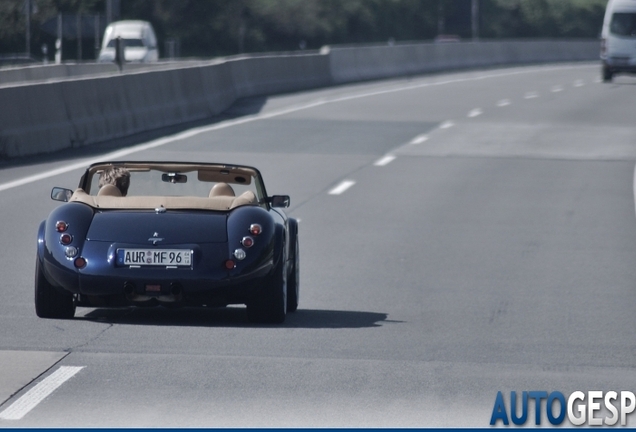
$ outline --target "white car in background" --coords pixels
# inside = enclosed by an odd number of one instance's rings
[[[610,0],[607,5],[602,32],[601,53],[603,81],[607,82],[611,81],[614,75],[618,73],[636,73],[636,0]]]
[[[156,62],[158,58],[157,39],[153,27],[149,22],[143,21],[128,20],[114,22],[107,26],[105,31],[101,49],[98,60],[100,62],[113,62],[115,59],[115,46],[117,37],[121,37],[124,42],[124,58],[126,62]]]

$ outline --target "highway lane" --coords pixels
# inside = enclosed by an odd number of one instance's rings
[[[598,64],[477,71],[353,85],[249,101],[234,108],[234,114],[261,115],[242,123],[217,126],[149,150],[127,154],[124,159],[201,160],[252,164],[262,169],[269,192],[292,195],[291,215],[301,219],[301,309],[282,326],[249,326],[242,307],[219,310],[120,310],[80,309],[74,321],[40,320],[33,313],[32,282],[35,234],[39,221],[57,204],[47,199],[51,185],[75,186],[81,171],[77,170],[1,191],[5,226],[1,269],[4,301],[0,305],[0,357],[3,362],[0,383],[11,383],[13,396],[0,406],[0,426],[487,426],[497,390],[634,390],[634,291],[636,247],[633,182],[636,136],[632,111],[636,80],[621,77],[612,85],[598,84]],[[61,366],[78,366],[82,369],[17,421],[1,419],[4,411]],[[0,169],[0,184],[78,162],[61,160]],[[339,195],[328,194],[345,180],[355,183]],[[388,154],[396,157],[379,167],[374,164]]]

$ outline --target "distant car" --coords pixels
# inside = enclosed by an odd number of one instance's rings
[[[124,58],[126,62],[135,62],[140,63],[154,62],[158,61],[158,56],[157,39],[153,27],[149,22],[143,21],[120,21],[114,22],[107,26],[104,35],[100,52],[98,59],[99,62],[111,62],[115,61],[116,41],[118,37],[122,38],[124,45]]]
[[[612,81],[614,75],[620,73],[636,73],[636,0],[610,0],[607,5],[603,25],[601,47],[602,75],[603,81],[607,82]]]
[[[289,196],[281,195],[268,196],[260,172],[254,167],[218,164],[169,162],[104,162],[90,165],[80,180],[78,189],[53,188],[51,198],[65,203],[52,211],[39,227],[35,268],[35,309],[38,316],[44,318],[73,318],[76,307],[170,306],[223,307],[232,304],[246,304],[248,320],[258,323],[283,323],[287,312],[297,311],[299,295],[299,250],[297,221],[286,216],[282,208],[289,206]],[[113,185],[98,188],[98,178],[111,167],[121,167],[130,171],[130,188],[126,197]]]

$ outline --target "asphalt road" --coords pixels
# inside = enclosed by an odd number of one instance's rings
[[[0,256],[0,427],[56,426],[262,426],[410,426],[488,426],[497,391],[636,390],[636,222],[634,206],[634,161],[636,157],[636,77],[618,77],[613,84],[600,84],[600,66],[595,63],[475,71],[360,84],[245,101],[232,108],[230,119],[110,154],[49,157],[0,166],[2,249]],[[300,219],[301,265],[300,309],[281,326],[248,325],[244,308],[109,310],[80,308],[74,320],[37,319],[32,303],[36,230],[39,223],[57,204],[48,198],[52,186],[76,187],[83,168],[92,159],[187,160],[249,164],[260,167],[270,194],[289,194],[292,198],[291,215]]]

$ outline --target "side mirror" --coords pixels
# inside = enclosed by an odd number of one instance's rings
[[[73,194],[72,190],[59,187],[54,187],[51,192],[51,199],[56,200],[54,201],[68,202]]]
[[[285,208],[289,207],[290,203],[290,197],[287,195],[275,195],[268,198],[268,201],[272,207],[277,208]]]

